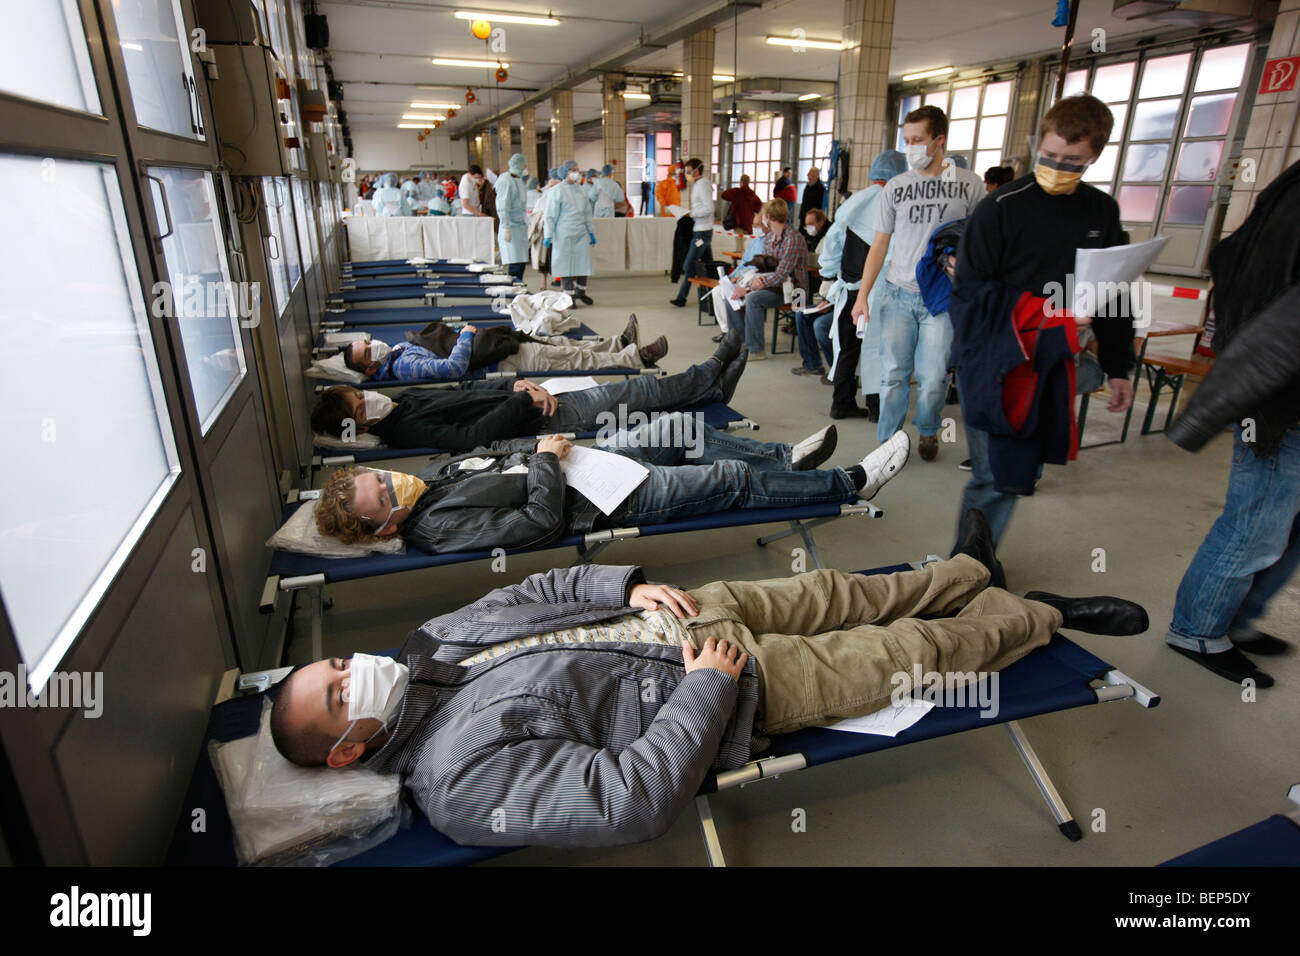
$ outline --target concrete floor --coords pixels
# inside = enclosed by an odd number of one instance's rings
[[[1113,594],[1139,601],[1150,611],[1151,631],[1136,638],[1111,638],[1069,633],[1071,638],[1162,695],[1163,703],[1151,711],[1125,700],[1031,719],[1021,725],[1086,836],[1072,844],[1060,834],[1003,728],[997,726],[816,768],[716,796],[711,803],[728,863],[735,865],[1152,865],[1285,809],[1287,787],[1300,779],[1296,728],[1300,726],[1300,666],[1295,655],[1257,661],[1278,683],[1244,703],[1241,689],[1171,652],[1162,641],[1182,574],[1222,507],[1232,449],[1226,432],[1198,454],[1189,454],[1158,435],[1137,435],[1142,405],[1127,443],[1085,450],[1067,467],[1049,467],[1036,495],[1021,501],[1000,549],[1011,589]],[[917,457],[875,498],[885,517],[843,519],[817,530],[825,565],[852,570],[916,559],[950,550],[965,473],[955,467],[966,455],[961,427],[928,464]],[[570,551],[513,557],[504,576],[479,563],[385,577],[332,587],[333,607],[325,616],[325,654],[373,651],[399,644],[408,630],[499,585],[574,559]],[[760,549],[753,539],[775,528],[746,528],[624,543],[604,551],[603,562],[642,564],[650,578],[690,587],[722,578],[755,579],[790,574],[793,538]],[[640,318],[643,340],[666,333],[672,350],[663,365],[674,372],[711,354],[713,327],[697,327],[694,309],[675,310],[666,276],[594,277],[589,290],[596,302],[577,315],[602,334],[617,334],[632,311]],[[814,378],[790,375],[798,358],[783,354],[748,366],[732,405],[761,424],[762,440],[797,441],[828,423],[830,390]],[[701,865],[705,860],[694,810],[684,813],[667,835],[646,845],[602,850],[527,849],[484,865]],[[829,465],[850,465],[877,444],[873,422],[838,422],[839,448]],[[1276,598],[1264,628],[1283,637],[1299,637],[1300,581]],[[1197,322],[1200,303],[1156,298],[1156,320]],[[1118,433],[1118,418],[1093,403],[1084,444]],[[294,663],[310,657],[307,615],[299,611],[289,654]],[[1191,339],[1165,339],[1159,351],[1187,354]],[[1091,571],[1096,548],[1105,548],[1106,572]],[[806,832],[791,832],[796,809],[806,813]],[[950,405],[944,412],[960,422],[960,409]],[[1153,276],[1159,284],[1190,283]]]

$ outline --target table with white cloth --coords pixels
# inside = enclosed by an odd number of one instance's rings
[[[671,269],[673,238],[677,220],[670,217],[657,217],[641,216],[621,220],[627,223],[627,270],[633,272],[666,271]]]
[[[483,217],[420,216],[416,217],[380,217],[360,216],[347,218],[346,223],[351,260],[355,262],[422,257],[430,259],[456,258],[487,262],[496,262],[492,219]]]
[[[628,239],[627,218],[592,218],[592,231],[597,241],[590,249],[592,275],[616,275],[627,271],[627,243]]]

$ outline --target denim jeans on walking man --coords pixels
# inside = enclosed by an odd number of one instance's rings
[[[713,257],[711,246],[712,230],[693,233],[683,263],[683,270],[681,283],[677,298],[678,302],[687,302],[691,287],[688,280],[697,276],[696,263],[700,261],[711,261]]]
[[[947,312],[932,316],[919,293],[910,292],[886,280],[877,316],[873,311],[871,321],[881,321],[880,340],[881,382],[878,438],[882,443],[903,427],[910,399],[911,379],[914,374],[917,381],[917,409],[914,422],[921,436],[935,436],[940,428],[947,387],[948,359],[953,337],[953,329]]]
[[[1230,634],[1248,628],[1263,616],[1268,603],[1300,566],[1300,426],[1290,428],[1274,456],[1257,458],[1250,443],[1243,442],[1240,425],[1235,427],[1233,458],[1224,509],[1194,556],[1178,588],[1172,621],[1165,639],[1171,645],[1203,653],[1217,653],[1231,649]]]
[[[680,373],[662,377],[651,375],[630,376],[622,381],[601,385],[594,388],[565,393],[557,398],[558,406],[548,425],[549,430],[555,432],[591,431],[601,428],[604,420],[597,420],[602,412],[613,412],[616,416],[621,406],[629,412],[673,411],[692,405],[721,401],[722,392],[717,380],[722,366],[716,358],[711,358]]]
[[[648,477],[611,516],[618,527],[660,523],[735,508],[749,509],[851,501],[856,495],[856,487],[845,469],[790,471],[791,446],[783,443],[765,443],[684,420],[689,414],[675,413],[599,442],[597,446],[640,461],[651,471]],[[681,441],[683,435],[692,435],[696,441]]]

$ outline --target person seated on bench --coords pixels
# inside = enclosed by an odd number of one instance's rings
[[[808,292],[808,256],[807,245],[796,231],[788,226],[789,208],[784,200],[774,199],[764,203],[760,214],[764,231],[763,254],[776,260],[774,269],[745,289],[737,289],[737,295],[744,298],[744,320],[745,340],[752,362],[768,358],[764,348],[764,332],[767,310],[781,306],[784,301],[783,284],[788,277],[806,296]],[[727,327],[736,328],[740,323],[740,312],[727,304]]]
[[[634,315],[623,333],[616,337],[580,341],[562,336],[538,337],[499,325],[479,331],[468,323],[457,332],[440,322],[431,323],[419,332],[407,332],[408,341],[392,346],[379,340],[355,341],[341,350],[347,367],[373,381],[398,381],[440,379],[454,380],[480,368],[495,364],[500,371],[558,371],[653,367],[669,352],[666,336],[646,346],[639,346],[639,329]]]
[[[556,397],[528,379],[467,382],[453,388],[408,390],[395,400],[374,391],[364,391],[347,386],[333,386],[324,392],[311,414],[313,431],[342,439],[345,433],[371,432],[391,448],[436,448],[459,452],[490,445],[494,441],[548,432],[596,431],[605,416],[676,410],[699,404],[730,401],[746,364],[737,335],[721,343],[713,357],[678,374],[661,377],[640,376]]]
[[[349,544],[400,534],[407,543],[431,554],[495,548],[539,548],[563,536],[613,528],[660,524],[733,508],[752,509],[868,500],[906,464],[910,443],[905,434],[882,445],[852,467],[816,470],[834,452],[837,438],[831,425],[795,446],[762,442],[721,432],[681,412],[664,415],[637,428],[601,437],[596,447],[640,461],[651,473],[608,517],[582,493],[567,486],[561,464],[572,444],[559,436],[499,442],[491,449],[432,463],[420,476],[352,467],[331,474],[315,506],[318,531]]]
[[[409,634],[396,659],[366,655],[317,661],[287,676],[273,706],[269,725],[279,753],[298,765],[343,768],[356,763],[382,773],[398,773],[434,827],[462,845],[606,846],[646,841],[667,832],[710,772],[736,769],[766,748],[764,737],[874,712],[909,694],[913,673],[940,673],[960,684],[1006,667],[1046,643],[1060,627],[1101,634],[1132,635],[1147,629],[1147,615],[1139,605],[1112,597],[1071,598],[1035,591],[1021,598],[991,584],[992,538],[973,540],[960,555],[917,571],[866,576],[825,569],[767,581],[720,581],[689,590],[647,582],[642,568],[588,564],[531,575],[520,584],[499,588],[467,607],[434,618]]]

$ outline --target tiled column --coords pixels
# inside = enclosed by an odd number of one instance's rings
[[[520,113],[521,129],[521,147],[520,151],[524,156],[528,167],[532,174],[538,177],[540,181],[546,182],[546,175],[539,169],[537,147],[536,122],[536,112],[535,107],[529,106],[522,109]]]
[[[627,150],[626,127],[626,110],[622,92],[615,88],[623,82],[624,76],[620,73],[604,74],[602,81],[602,126],[604,163],[614,163],[613,177],[625,190],[627,182],[626,160]]]
[[[485,141],[485,167],[491,169],[499,174],[502,170],[499,160],[500,153],[498,132],[499,128],[498,124],[494,124],[488,129]]]
[[[551,164],[556,167],[575,157],[573,110],[573,90],[565,90],[555,93],[552,99],[551,138]]]
[[[1257,195],[1283,171],[1300,159],[1300,98],[1295,87],[1288,91],[1276,93],[1256,93],[1248,124],[1242,156],[1232,182],[1232,193],[1221,234],[1226,236],[1239,227],[1253,207]],[[1300,0],[1282,0],[1274,26],[1267,54],[1268,60],[1300,55]],[[1266,68],[1259,88],[1266,88],[1272,77]]]
[[[843,42],[848,45],[841,53],[840,76],[840,108],[836,114],[837,137],[851,148],[850,192],[869,186],[869,170],[872,160],[888,143],[886,127],[892,124],[886,114],[888,106],[888,77],[894,18],[894,0],[845,0],[844,11]]]
[[[715,30],[710,28],[688,37],[683,44],[683,85],[681,115],[682,143],[682,159],[699,158],[704,162],[706,170],[711,169],[712,128],[714,124],[712,115]]]
[[[1016,94],[1011,136],[1003,156],[1012,160],[1015,165],[1015,174],[1018,178],[1030,170],[1033,160],[1028,147],[1028,138],[1037,136],[1037,123],[1040,112],[1040,100],[1043,81],[1043,60],[1035,60],[1028,64],[1019,74],[1016,80]]]

